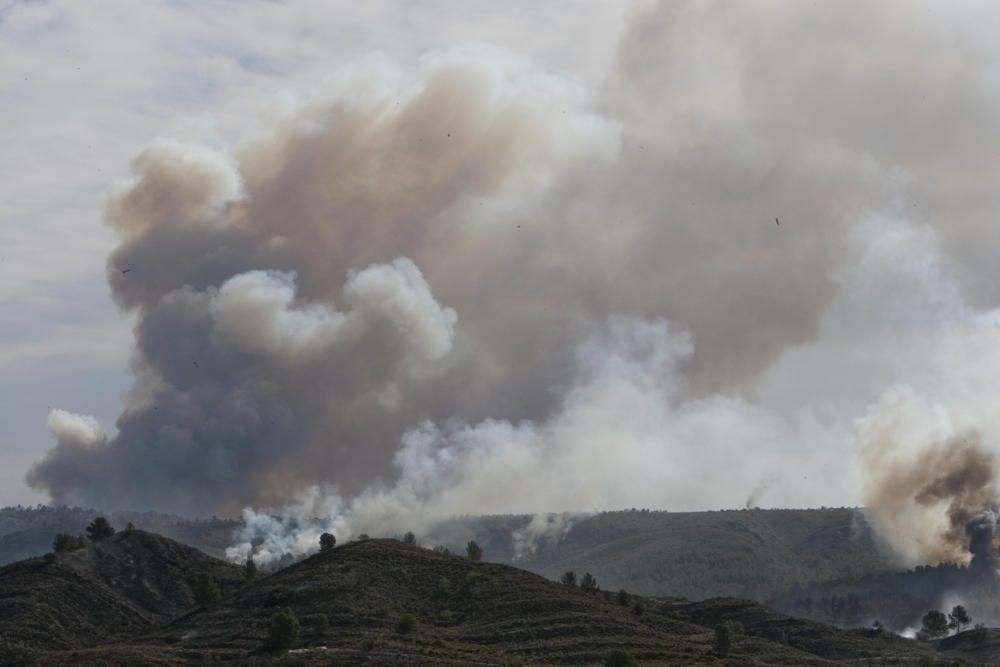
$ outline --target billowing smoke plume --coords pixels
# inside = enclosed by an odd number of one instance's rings
[[[996,487],[997,477],[993,454],[981,447],[977,436],[971,435],[920,447],[917,456],[909,460],[883,461],[874,458],[889,455],[883,448],[889,440],[874,443],[866,451],[877,479],[869,497],[876,521],[891,526],[892,530],[882,531],[912,564],[924,562],[970,562],[978,568],[992,569],[996,513],[1000,505]],[[894,440],[900,434],[882,434]],[[871,430],[879,430],[879,425],[871,425]]]
[[[903,3],[853,4],[669,2],[649,5],[633,18],[607,80],[593,89],[484,47],[432,55],[403,72],[383,65],[350,70],[325,89],[271,114],[256,138],[228,153],[161,140],[134,160],[134,179],[112,195],[106,219],[122,238],[107,267],[114,298],[136,318],[133,390],[111,437],[85,418],[56,413],[50,421],[58,445],[30,472],[30,482],[59,502],[200,512],[300,504],[284,524],[250,511],[242,554],[272,535],[271,552],[313,542],[308,515],[340,533],[420,531],[441,517],[482,512],[576,512],[627,506],[691,509],[719,506],[848,504],[870,499],[886,542],[905,559],[964,558],[971,543],[961,522],[994,510],[992,460],[999,447],[996,338],[1000,229],[994,222],[1000,141],[994,42],[969,23]]]

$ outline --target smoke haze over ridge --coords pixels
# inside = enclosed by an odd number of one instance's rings
[[[438,517],[477,512],[587,511],[626,506],[684,509],[742,506],[751,494],[763,505],[871,504],[878,533],[905,562],[964,557],[968,538],[948,523],[952,495],[921,503],[922,476],[897,474],[897,467],[970,433],[976,471],[997,452],[998,290],[995,272],[1000,229],[994,222],[997,134],[996,48],[961,20],[907,4],[812,6],[801,4],[653,3],[633,16],[605,85],[593,88],[486,45],[435,52],[406,67],[373,61],[347,68],[324,88],[270,113],[254,137],[230,151],[160,139],[134,160],[134,178],[111,194],[106,219],[121,239],[107,266],[115,302],[136,316],[133,388],[113,436],[86,418],[59,411],[49,417],[57,446],[31,470],[29,481],[58,502],[202,512],[298,504],[302,512],[326,515],[341,538],[360,532],[422,530]],[[994,508],[992,471],[958,496],[968,516]]]

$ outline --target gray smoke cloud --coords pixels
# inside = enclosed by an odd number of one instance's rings
[[[908,3],[668,3],[646,5],[622,35],[615,67],[599,87],[562,77],[485,46],[428,55],[412,67],[350,67],[325,88],[267,115],[252,138],[230,152],[160,140],[134,160],[134,178],[111,195],[106,218],[122,239],[107,263],[112,293],[122,309],[136,316],[133,388],[113,436],[78,415],[52,414],[56,447],[29,472],[29,483],[61,502],[205,513],[288,505],[319,517],[343,539],[359,532],[423,531],[440,517],[481,512],[583,512],[628,505],[694,509],[717,506],[846,504],[872,498],[901,451],[918,452],[945,440],[894,430],[902,393],[978,433],[990,452],[993,391],[960,402],[991,364],[979,354],[994,335],[1000,226],[992,225],[998,165],[996,47],[975,21]],[[877,511],[875,524],[904,561],[938,553],[940,504],[912,501],[913,512]],[[280,544],[307,544],[296,523],[266,527]],[[268,515],[251,510],[240,556],[252,548]]]

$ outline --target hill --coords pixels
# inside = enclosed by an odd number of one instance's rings
[[[565,571],[591,572],[609,589],[623,588],[645,595],[676,595],[698,600],[719,595],[769,600],[797,587],[882,573],[893,567],[878,548],[862,510],[843,508],[813,510],[751,510],[677,513],[640,510],[609,512],[569,520],[568,529],[560,539],[539,538],[519,554],[516,536],[524,531],[532,517],[518,516],[473,518],[443,523],[427,541],[461,549],[473,537],[484,547],[486,559],[510,563],[557,580]]]
[[[129,523],[145,530],[169,537],[218,558],[222,558],[226,547],[231,544],[232,534],[240,522],[213,517],[208,519],[191,519],[153,512],[122,512],[102,513],[95,510],[76,507],[49,507],[40,505],[35,507],[0,507],[0,565],[42,555],[51,550],[56,533],[81,534],[89,523],[99,516],[105,516],[116,529],[121,530]]]
[[[20,647],[33,650],[74,649],[130,638],[168,620],[193,606],[193,587],[200,573],[208,574],[224,589],[233,590],[243,578],[241,569],[161,536],[137,530],[118,534],[80,550],[29,559],[0,568],[0,635],[4,643],[0,655],[16,654]]]
[[[927,611],[933,609],[947,611],[955,604],[962,603],[972,615],[973,621],[994,624],[1000,623],[1000,579],[992,568],[984,570],[948,564],[921,566],[912,570],[871,575],[855,579],[846,579],[797,587],[769,601],[771,605],[793,614],[843,626],[870,625],[875,618],[889,628],[899,630],[920,625],[920,620]]]
[[[934,664],[934,646],[880,633],[853,632],[781,615],[747,601],[726,599],[696,602],[585,592],[503,564],[480,563],[392,540],[370,540],[343,545],[251,582],[238,584],[239,570],[159,536],[133,530],[79,552],[23,562],[0,569],[0,633],[8,639],[7,664],[68,665],[179,665],[213,663],[240,665],[597,665],[614,649],[626,651],[643,665],[691,664],[718,665]],[[293,652],[268,651],[263,647],[268,625],[276,610],[291,608],[302,622],[302,634]],[[208,611],[193,607],[189,581],[197,572],[211,572],[227,590],[220,605]],[[713,647],[714,626],[723,621],[739,621],[729,655],[719,656]]]

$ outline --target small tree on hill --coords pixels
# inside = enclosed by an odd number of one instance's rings
[[[95,542],[109,538],[114,535],[115,531],[105,517],[96,517],[86,528],[86,533],[91,542]]]
[[[213,579],[206,574],[201,574],[198,579],[194,588],[194,595],[196,603],[203,609],[210,609],[217,605],[221,598],[221,592],[219,587]]]
[[[267,647],[276,650],[284,650],[294,646],[301,632],[301,625],[296,615],[289,607],[274,614],[271,619],[266,642]]]
[[[928,638],[937,638],[947,635],[948,631],[948,622],[945,614],[937,610],[931,610],[926,613],[922,620],[922,628],[921,633]]]
[[[586,572],[580,580],[580,589],[587,593],[596,593],[599,589],[596,579],[591,573]]]
[[[624,589],[620,589],[617,595],[617,601],[619,605],[624,606],[628,606],[630,599],[629,594]]]
[[[603,663],[604,667],[635,667],[637,664],[636,660],[628,653],[619,649],[617,649],[610,652],[605,659]]]
[[[732,629],[728,623],[720,623],[715,626],[714,631],[714,640],[713,644],[714,648],[718,654],[724,656],[728,654],[732,644]]]
[[[961,632],[963,628],[971,623],[971,618],[963,605],[956,605],[948,615],[948,626],[957,633]]]
[[[560,580],[564,585],[571,587],[575,587],[577,584],[576,575],[574,571],[568,571],[563,574]]]
[[[467,553],[468,559],[472,562],[480,562],[483,554],[481,547],[474,541],[469,541],[467,545]]]
[[[254,580],[258,574],[258,568],[252,556],[249,556],[246,561],[244,568],[244,576],[245,580],[250,581]]]
[[[328,532],[324,532],[320,537],[320,550],[323,552],[328,551],[334,548],[336,544],[336,539],[334,535]]]
[[[403,538],[403,542],[408,545],[416,545],[416,538],[413,532],[407,532]]]

